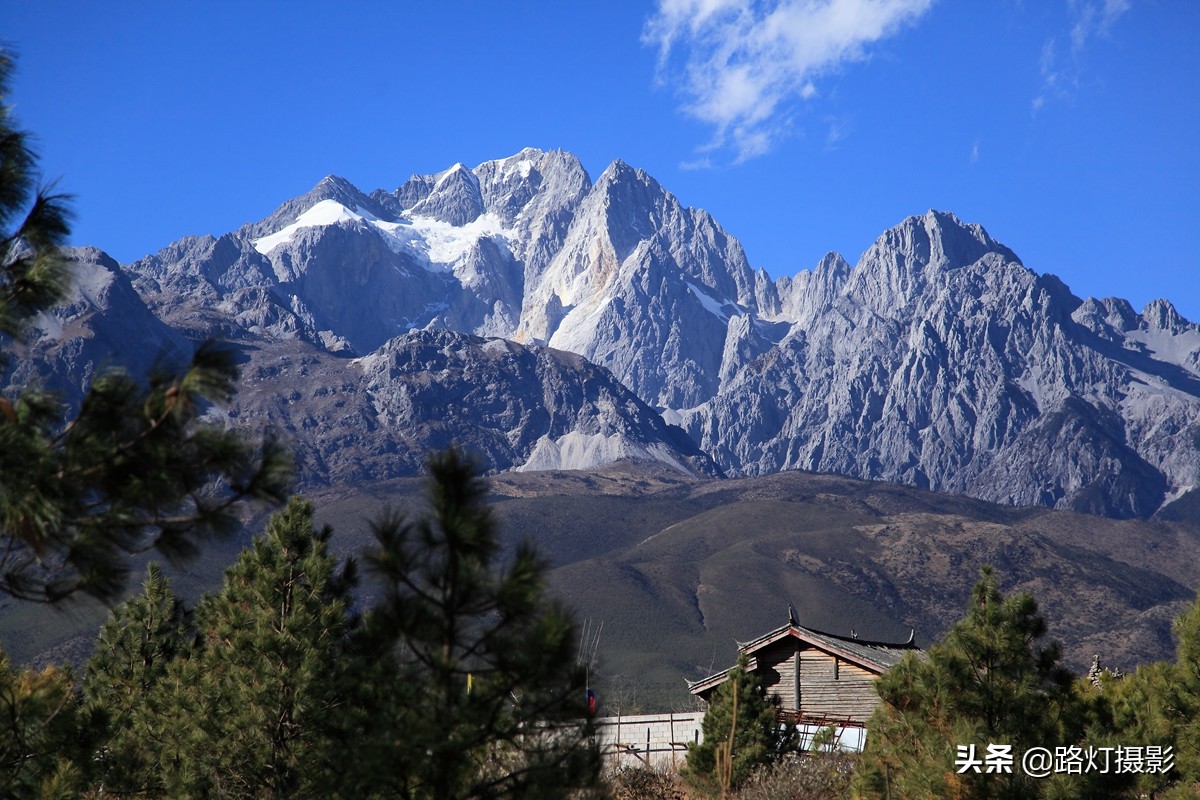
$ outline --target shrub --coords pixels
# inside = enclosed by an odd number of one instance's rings
[[[827,800],[850,797],[850,787],[858,755],[835,750],[826,752],[810,751],[758,769],[751,775],[737,795],[738,800]]]
[[[610,779],[611,797],[615,800],[687,800],[687,796],[678,777],[671,773],[642,766],[619,768]]]

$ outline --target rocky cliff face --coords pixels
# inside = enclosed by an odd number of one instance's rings
[[[74,264],[73,284],[65,305],[39,317],[23,343],[5,343],[5,351],[11,347],[14,356],[7,372],[0,372],[0,388],[36,387],[56,392],[64,403],[77,406],[98,370],[113,368],[125,369],[134,376],[146,376],[158,366],[171,367],[187,363],[193,348],[185,337],[161,321],[146,307],[117,262],[95,248],[72,248],[68,253]]]
[[[252,430],[267,425],[288,439],[297,456],[301,488],[322,484],[361,483],[420,473],[429,451],[456,445],[475,455],[485,470],[586,469],[622,460],[660,462],[688,475],[720,475],[719,469],[679,428],[668,425],[608,372],[575,354],[439,329],[412,330],[386,341],[361,358],[347,358],[348,341],[361,341],[373,318],[344,321],[330,314],[320,317],[297,299],[289,309],[270,288],[241,286],[222,293],[223,284],[243,269],[262,265],[252,248],[238,247],[236,238],[189,240],[165,251],[187,267],[138,277],[162,313],[191,335],[218,335],[233,341],[241,360],[241,384],[233,405],[210,413]],[[77,286],[67,305],[42,318],[26,342],[15,346],[13,364],[0,389],[36,384],[59,393],[64,402],[77,406],[92,377],[103,369],[122,369],[144,377],[161,362],[183,364],[190,356],[195,343],[151,313],[118,264],[96,249],[74,250]],[[303,259],[299,270],[327,270],[330,259]],[[293,248],[272,256],[302,253],[308,230],[303,230]],[[362,266],[341,252],[344,277]],[[321,240],[326,247],[344,233],[332,225]],[[196,291],[178,298],[170,289],[184,285]],[[383,303],[395,297],[385,294],[373,299]]]
[[[1082,301],[1053,276],[1035,273],[979,226],[936,211],[907,219],[882,235],[854,266],[832,253],[812,270],[774,281],[751,267],[739,243],[703,211],[684,207],[649,175],[618,160],[593,182],[574,155],[528,149],[508,158],[412,177],[395,190],[367,193],[333,176],[255,224],[217,238],[185,239],[125,268],[138,292],[161,318],[185,334],[241,337],[264,352],[285,341],[309,347],[314,358],[341,357],[344,369],[365,370],[418,332],[452,331],[578,354],[577,369],[603,368],[666,421],[679,424],[728,474],[758,474],[800,468],[894,481],[1016,504],[1040,504],[1124,516],[1146,516],[1200,484],[1200,330],[1162,300],[1137,313],[1120,299]],[[610,453],[594,436],[610,436],[598,416],[571,429],[591,444],[570,444],[571,430],[546,428],[529,447],[508,427],[511,453],[496,452],[497,467],[574,462],[575,452]],[[462,374],[485,379],[497,354],[462,344],[481,363]],[[539,384],[518,374],[502,388],[536,397]],[[490,408],[465,379],[453,389]],[[673,439],[671,461],[696,457]],[[644,453],[659,452],[632,435]]]
[[[246,346],[242,385],[229,414],[239,424],[272,426],[291,440],[305,480],[333,484],[356,484],[420,473],[429,451],[456,445],[476,454],[485,468],[497,471],[531,469],[586,469],[624,459],[662,462],[690,475],[718,475],[720,471],[679,428],[672,428],[606,371],[573,354],[442,330],[414,331],[390,340],[364,358],[338,358],[302,342],[265,339]]]
[[[527,287],[527,310],[517,336],[582,354],[610,369],[645,400],[661,408],[686,408],[700,403],[718,390],[730,319],[755,314],[758,284],[739,243],[725,233],[706,212],[684,208],[649,175],[617,161],[605,171],[580,206],[562,247],[538,283]],[[755,325],[747,327],[751,340],[762,338]]]
[[[893,481],[1021,505],[1046,505],[1120,516],[1149,516],[1175,491],[1197,485],[1197,442],[1200,435],[1200,376],[1195,367],[1200,330],[1178,317],[1167,303],[1155,303],[1140,316],[1120,301],[1080,302],[1057,278],[1036,275],[976,225],[965,225],[951,215],[932,213],[909,219],[884,234],[849,273],[835,259],[826,259],[812,274],[782,286],[783,312],[796,320],[781,344],[747,364],[715,397],[681,415],[683,425],[724,467],[753,475],[798,468]]]

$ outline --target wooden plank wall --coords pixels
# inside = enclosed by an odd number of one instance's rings
[[[801,714],[808,716],[828,715],[865,723],[878,703],[879,698],[874,686],[875,675],[870,672],[827,653],[810,648],[800,652]]]
[[[798,710],[803,716],[847,719],[864,724],[880,700],[874,686],[875,674],[809,646],[799,650],[794,639],[785,639],[768,646],[756,654],[757,668],[764,671],[768,694],[779,694],[784,710]],[[800,702],[796,701],[797,677],[797,661],[799,668],[799,682]]]
[[[796,655],[796,646],[794,640],[785,639],[768,646],[756,654],[759,669],[767,668],[765,674],[767,694],[780,694],[783,709],[796,709],[795,695]]]

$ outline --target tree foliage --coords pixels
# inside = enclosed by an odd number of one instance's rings
[[[1051,783],[1027,777],[1020,769],[1019,757],[1028,747],[1073,744],[1080,740],[1085,719],[1072,688],[1072,675],[1060,666],[1058,644],[1040,644],[1047,627],[1032,597],[1024,593],[1003,597],[991,568],[985,568],[972,592],[966,616],[923,656],[910,655],[880,678],[876,685],[883,701],[869,723],[865,753],[858,775],[858,790],[863,797],[937,798],[952,797],[1036,798],[1044,795]],[[1010,745],[1018,760],[1009,774],[958,773],[955,768],[957,747],[974,745],[981,758],[989,744]]]
[[[1200,796],[1200,597],[1173,623],[1177,643],[1175,662],[1160,662],[1139,667],[1134,674],[1100,685],[1101,695],[1111,709],[1112,724],[1126,742],[1172,748],[1174,768],[1166,773],[1144,773],[1136,776],[1135,790],[1141,796],[1161,797],[1170,800]]]
[[[360,678],[350,644],[356,627],[350,591],[355,582],[352,562],[340,567],[327,549],[331,529],[313,530],[313,506],[294,498],[285,509],[273,516],[267,528],[227,571],[221,592],[203,598],[195,613],[197,640],[191,653],[170,663],[163,687],[163,710],[173,722],[165,739],[161,761],[168,797],[278,798],[343,796],[334,790],[333,778],[342,773],[354,732],[353,682]]]
[[[9,88],[15,64],[11,54],[0,48],[0,269],[0,336],[19,337],[35,315],[61,300],[69,287],[69,269],[58,248],[69,233],[68,197],[49,188],[38,187],[35,177],[38,158],[29,145],[29,135],[17,127],[9,99]]]
[[[54,602],[79,591],[110,601],[119,596],[128,578],[128,555],[155,548],[173,561],[194,554],[199,535],[232,530],[240,500],[282,501],[290,475],[290,455],[269,436],[256,445],[239,432],[199,421],[212,404],[229,402],[237,375],[233,352],[210,342],[198,348],[188,365],[163,364],[143,381],[116,369],[96,377],[73,418],[50,394],[30,386],[0,401],[0,592],[28,599]],[[0,49],[0,344],[21,338],[34,318],[62,301],[70,288],[71,267],[61,248],[70,228],[65,196],[35,185],[36,156],[12,117],[8,94],[13,57]],[[7,354],[0,350],[0,371],[6,368]]]
[[[1174,748],[1176,768],[1175,778],[1180,786],[1195,795],[1200,792],[1200,596],[1176,621],[1173,629],[1177,639],[1177,656],[1165,702],[1161,704],[1171,736],[1171,743]]]
[[[503,564],[495,525],[473,466],[454,450],[429,460],[428,516],[409,521],[390,513],[373,526],[378,545],[368,560],[384,592],[368,622],[373,632],[396,648],[401,682],[413,688],[392,711],[397,727],[391,759],[401,779],[397,791],[401,796],[448,800],[452,798],[561,797],[567,788],[594,782],[598,771],[598,753],[587,744],[591,728],[586,720],[584,676],[575,661],[576,632],[569,615],[544,597],[545,565],[528,544],[521,544]]]
[[[742,654],[736,666],[730,669],[727,679],[715,690],[702,722],[703,742],[689,744],[686,771],[693,781],[724,790],[741,786],[755,770],[778,762],[785,756],[796,751],[800,743],[795,725],[780,719],[780,698],[776,695],[767,695],[761,676],[750,670],[747,657]]]
[[[314,530],[312,505],[294,498],[226,572],[223,587],[188,614],[155,564],[150,565],[142,594],[115,608],[100,634],[79,695],[65,672],[13,673],[0,662],[0,755],[4,759],[0,787],[20,786],[25,795],[163,798],[447,798],[560,797],[572,787],[592,786],[598,778],[598,752],[591,744],[582,676],[576,665],[574,628],[568,615],[544,598],[544,565],[528,546],[503,559],[482,490],[469,465],[453,452],[431,461],[429,516],[406,523],[389,514],[375,526],[380,546],[370,554],[382,595],[365,618],[356,613],[354,562],[339,564],[329,551],[330,529]]]
[[[189,616],[156,562],[149,563],[143,592],[114,609],[102,627],[85,670],[83,689],[86,704],[104,724],[102,743],[96,760],[99,773],[96,784],[111,796],[154,796],[164,790],[158,756],[168,729],[177,723],[162,707],[161,692],[168,668],[176,658],[185,656],[191,641]]]
[[[96,728],[81,710],[69,671],[56,667],[48,667],[42,671],[13,669],[7,656],[0,652],[0,794],[7,799],[35,798],[44,799],[77,797],[85,781]]]

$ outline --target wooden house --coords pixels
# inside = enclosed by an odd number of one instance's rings
[[[782,711],[803,724],[863,727],[879,701],[873,681],[909,653],[919,651],[911,634],[907,642],[895,643],[862,640],[854,636],[839,636],[799,626],[793,611],[787,624],[752,641],[739,645],[739,652],[749,657],[750,670],[762,673],[767,693],[780,695]],[[708,702],[716,688],[728,678],[729,669],[689,684],[690,691]]]

